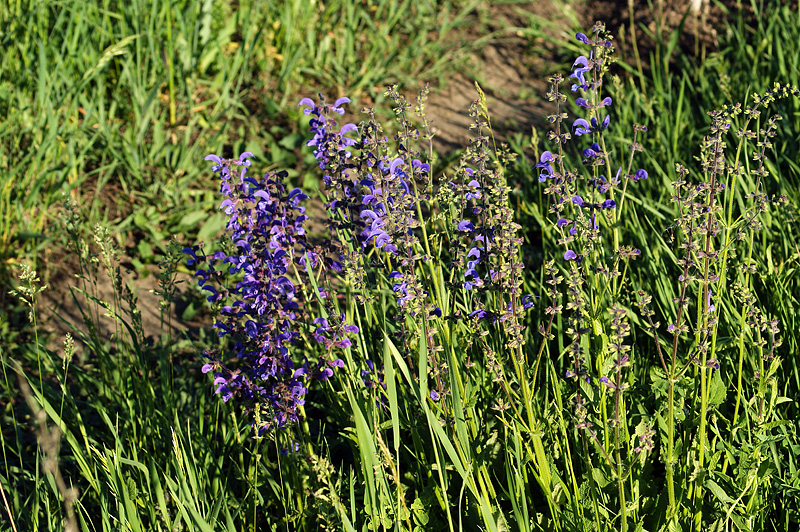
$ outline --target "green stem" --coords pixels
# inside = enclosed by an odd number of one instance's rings
[[[166,27],[168,48],[167,53],[168,82],[169,98],[169,114],[170,126],[176,125],[176,105],[174,81],[174,62],[173,58],[174,52],[173,47],[172,24],[172,1],[168,0],[166,4]]]
[[[668,519],[674,519],[677,514],[674,481],[674,451],[675,431],[674,416],[675,418],[674,389],[675,382],[672,376],[675,372],[675,356],[673,352],[671,371],[671,375],[669,376],[668,395],[668,435],[667,446],[666,469],[666,475],[669,505]]]
[[[739,414],[742,393],[743,375],[743,362],[745,350],[744,345],[746,318],[746,303],[743,303],[740,314],[739,331],[739,339],[737,363],[737,388],[734,413],[731,424],[730,442],[732,442],[734,437]],[[751,231],[749,238],[749,250],[747,260],[745,264],[749,265],[752,259],[753,243],[753,232]],[[722,473],[726,473],[729,462],[727,455],[723,464]],[[749,284],[749,273],[744,281],[747,287]]]

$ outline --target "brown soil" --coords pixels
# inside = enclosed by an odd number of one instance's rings
[[[512,133],[530,134],[531,127],[545,127],[545,117],[553,110],[544,97],[547,77],[555,73],[568,71],[574,58],[558,57],[554,43],[573,40],[577,31],[589,32],[596,21],[603,21],[614,37],[618,56],[633,65],[637,53],[642,60],[644,69],[656,44],[642,28],[654,35],[658,32],[667,36],[680,29],[679,47],[700,57],[717,47],[718,28],[727,15],[720,6],[708,0],[695,1],[700,8],[696,11],[692,9],[693,0],[654,1],[655,8],[651,11],[646,0],[634,0],[632,4],[636,49],[631,38],[631,22],[628,1],[598,0],[565,5],[547,0],[517,6],[490,5],[491,31],[503,31],[505,36],[472,56],[466,63],[473,67],[449,79],[445,86],[431,93],[429,109],[436,131],[435,148],[445,151],[464,147],[469,139],[467,109],[477,97],[474,79],[481,77],[481,87],[486,94],[496,136],[503,141]],[[529,13],[551,21],[532,42],[523,31]],[[736,10],[736,0],[726,0],[727,10]]]

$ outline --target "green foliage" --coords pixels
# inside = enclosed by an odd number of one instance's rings
[[[615,124],[646,124],[642,160],[651,177],[626,196],[628,214],[618,222],[620,240],[647,246],[647,254],[625,270],[622,293],[649,292],[662,337],[654,336],[633,298],[620,298],[630,321],[634,364],[626,369],[629,388],[615,420],[613,391],[563,379],[570,366],[566,318],[545,321],[547,274],[541,266],[558,251],[541,188],[525,158],[505,165],[522,237],[525,291],[542,295],[527,321],[522,359],[509,347],[500,326],[483,330],[460,320],[438,326],[441,351],[432,352],[417,321],[391,320],[394,296],[386,279],[369,307],[349,300],[347,311],[362,333],[344,356],[345,367],[324,389],[308,394],[305,425],[271,439],[254,437],[248,413],[216,400],[197,360],[203,349],[226,344],[201,330],[196,338],[144,338],[138,304],[117,263],[126,232],[136,234],[135,266],[161,261],[161,317],[166,332],[181,258],[170,236],[210,241],[224,228],[202,159],[209,152],[253,151],[265,167],[290,169],[293,182],[306,178],[296,114],[274,118],[310,87],[359,95],[380,102],[384,83],[441,77],[469,48],[452,44],[476,4],[455,2],[354,1],[218,2],[40,2],[13,0],[0,8],[4,53],[0,60],[0,162],[0,282],[21,253],[43,256],[62,222],[80,271],[70,297],[84,318],[59,350],[15,317],[0,318],[2,447],[0,521],[22,530],[601,530],[789,530],[800,526],[800,438],[797,432],[800,390],[796,205],[800,204],[798,99],[776,101],[771,109],[784,116],[764,163],[772,175],[759,185],[789,198],[789,206],[767,211],[727,258],[730,275],[715,305],[720,324],[713,339],[721,371],[663,368],[656,350],[673,348],[663,331],[676,314],[677,208],[671,201],[678,162],[699,175],[698,146],[709,131],[707,111],[764,94],[774,81],[800,85],[800,12],[772,2],[763,16],[731,15],[717,51],[702,58],[676,48],[677,34],[665,36],[642,65],[625,66],[611,85]],[[727,187],[723,232],[735,239],[734,225],[749,217],[747,194],[756,191],[754,147],[731,142],[731,158],[747,170]],[[611,316],[604,308],[590,324],[594,338],[581,344],[592,356],[592,373],[609,375]],[[18,314],[35,320],[40,282],[29,268],[20,275]],[[454,297],[445,264],[430,266],[430,292],[463,312],[471,302]],[[445,213],[427,224],[433,250],[454,237]],[[446,367],[450,392],[439,402],[430,398],[433,363]],[[588,403],[596,432],[576,430],[574,400],[578,392]],[[386,389],[364,385],[365,358],[381,364]],[[520,154],[548,149],[519,135],[511,145]],[[87,220],[72,206],[56,211],[63,192],[80,198]],[[625,146],[633,133],[617,125],[607,141]],[[96,286],[105,275],[115,290],[105,301]],[[776,346],[767,323],[778,318],[783,346]],[[767,129],[767,113],[750,122],[751,130]],[[654,451],[635,451],[653,430]],[[554,338],[546,343],[535,333],[541,322]],[[99,332],[107,315],[113,324],[110,338]],[[199,297],[184,312],[205,314]],[[746,116],[733,116],[733,129],[745,126]],[[300,450],[283,455],[295,439]]]
[[[170,234],[194,235],[204,227],[201,218],[188,215],[213,210],[200,164],[206,153],[251,150],[270,165],[295,166],[300,141],[291,113],[284,112],[288,99],[306,90],[350,90],[374,100],[390,80],[413,83],[434,78],[455,67],[474,43],[467,43],[454,32],[465,25],[476,3],[391,1],[387,2],[244,1],[235,6],[219,0],[138,0],[123,3],[103,2],[18,0],[0,5],[1,43],[7,52],[0,59],[0,220],[0,257],[5,263],[21,246],[26,252],[42,251],[52,239],[54,209],[64,192],[82,203],[92,221],[108,221],[127,233],[150,235],[153,248],[142,249],[138,260],[152,263]],[[229,146],[229,138],[247,138],[247,146]],[[221,228],[213,222],[202,235],[211,236]],[[272,127],[262,127],[268,118]]]

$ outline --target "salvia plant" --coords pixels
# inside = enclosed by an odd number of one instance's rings
[[[756,268],[761,218],[768,209],[779,213],[786,199],[768,195],[770,150],[779,117],[765,115],[774,101],[799,94],[797,88],[778,84],[747,102],[709,111],[710,129],[697,152],[673,169],[648,169],[641,155],[646,145],[647,126],[615,123],[614,108],[626,96],[605,82],[613,65],[613,40],[600,22],[588,32],[575,35],[584,50],[567,74],[551,76],[547,98],[553,105],[546,147],[531,164],[542,193],[543,264],[532,260],[510,193],[518,156],[495,140],[483,91],[471,107],[471,141],[455,164],[439,169],[432,148],[432,126],[425,113],[427,88],[411,103],[392,86],[385,92],[395,111],[394,135],[386,132],[369,107],[360,120],[348,115],[350,99],[303,98],[297,107],[309,118],[309,141],[321,180],[319,203],[287,184],[287,172],[255,174],[248,151],[233,160],[209,154],[227,217],[227,239],[210,253],[201,243],[184,249],[217,316],[213,326],[221,342],[203,353],[203,371],[213,375],[214,391],[224,401],[249,414],[255,437],[274,442],[280,469],[302,459],[313,465],[310,478],[288,475],[280,482],[296,482],[295,491],[312,493],[285,522],[327,524],[347,530],[748,530],[766,526],[760,510],[780,496],[767,455],[783,452],[774,444],[794,428],[780,416],[778,378],[781,359],[781,324],[759,302],[764,287]],[[655,174],[672,177],[672,220],[656,234],[632,231],[629,220],[650,216],[647,197]]]

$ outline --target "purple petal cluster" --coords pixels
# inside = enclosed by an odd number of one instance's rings
[[[352,210],[359,211],[358,195],[359,184],[356,165],[353,161],[353,150],[358,147],[359,139],[346,136],[352,132],[358,137],[359,133],[358,127],[350,122],[339,127],[335,117],[345,115],[343,105],[352,101],[346,97],[338,98],[332,105],[328,104],[323,96],[318,94],[319,104],[309,98],[302,98],[297,107],[304,106],[303,113],[312,117],[309,123],[312,135],[306,144],[314,148],[313,154],[323,175],[323,182],[332,190],[331,199],[327,206],[333,219],[338,217],[340,221],[349,222]]]
[[[336,153],[342,152],[347,159],[351,156],[347,148],[354,145],[356,141],[345,136],[348,132],[357,131],[357,127],[353,124],[348,123],[337,130],[337,122],[330,118],[331,113],[342,115],[346,112],[341,106],[352,101],[348,98],[343,97],[336,100],[333,105],[326,104],[320,94],[319,96],[322,101],[319,107],[311,98],[304,98],[298,103],[298,107],[305,105],[304,114],[313,116],[309,123],[313,136],[306,144],[314,147],[314,155],[318,162],[320,169],[325,170],[327,164]]]
[[[547,179],[552,177],[554,172],[552,164],[556,159],[555,155],[549,151],[544,151],[540,157],[540,162],[535,165],[535,168],[540,168],[539,179],[538,177],[539,182],[545,182]]]
[[[387,164],[382,160],[378,161],[376,167],[371,169],[360,182],[364,192],[361,200],[363,208],[359,215],[366,225],[360,236],[363,248],[371,245],[395,256],[398,252],[397,243],[402,240],[404,246],[411,243],[408,237],[413,237],[413,228],[419,225],[414,212],[415,199],[412,185],[406,172],[404,160],[396,158]],[[412,171],[429,171],[428,165],[415,159],[411,163]]]
[[[307,391],[306,382],[309,376],[324,379],[332,374],[329,368],[341,366],[341,359],[322,363],[326,368],[312,370],[307,360],[298,366],[291,356],[290,346],[299,336],[302,298],[295,283],[297,272],[316,266],[320,259],[306,245],[304,223],[308,218],[301,203],[308,197],[298,188],[287,191],[282,182],[287,173],[268,173],[258,180],[248,175],[251,153],[245,152],[236,160],[226,160],[212,154],[205,159],[214,162],[213,171],[221,177],[220,191],[225,198],[220,206],[229,217],[226,230],[237,251],[229,254],[219,251],[209,257],[199,254],[201,245],[184,249],[190,265],[208,264],[207,269],[198,269],[195,273],[199,286],[212,294],[207,299],[218,306],[219,318],[214,326],[220,336],[230,337],[233,346],[230,356],[221,357],[209,352],[204,372],[213,371],[216,391],[226,401],[238,397],[259,408],[260,430],[268,430],[296,422]],[[331,341],[336,347],[346,347],[343,340],[334,335]],[[319,324],[317,335],[326,333],[326,324]],[[227,289],[226,279],[231,279],[235,286]]]
[[[571,91],[577,93],[574,100],[578,110],[586,114],[568,121],[568,113],[563,112],[561,105],[568,97],[559,91],[560,76],[552,76],[548,98],[556,103],[556,111],[549,119],[557,128],[547,136],[557,144],[557,152],[544,151],[534,168],[539,170],[539,181],[547,184],[545,193],[553,197],[550,211],[557,216],[557,228],[562,229],[560,243],[565,245],[564,261],[581,260],[583,245],[599,246],[601,219],[605,217],[612,226],[618,221],[620,214],[618,204],[625,196],[625,189],[629,180],[638,181],[646,179],[649,174],[642,169],[630,174],[630,160],[625,173],[621,166],[617,168],[616,175],[607,177],[599,172],[599,167],[609,167],[612,154],[607,152],[603,134],[610,126],[611,118],[605,111],[613,105],[613,99],[602,94],[603,78],[608,68],[611,43],[603,25],[599,23],[594,26],[592,37],[580,32],[576,36],[578,41],[590,47],[589,53],[578,57],[573,63],[569,77],[573,82]],[[575,172],[564,169],[562,144],[574,137],[589,137],[588,144],[581,149],[582,164],[590,168],[585,180]],[[636,134],[647,129],[637,125],[634,129],[634,141],[631,150],[638,151],[642,149],[636,141]],[[576,246],[570,243],[577,240],[580,244]],[[563,126],[569,132],[561,132]],[[621,196],[616,195],[621,187]],[[580,190],[585,183],[586,190]]]

